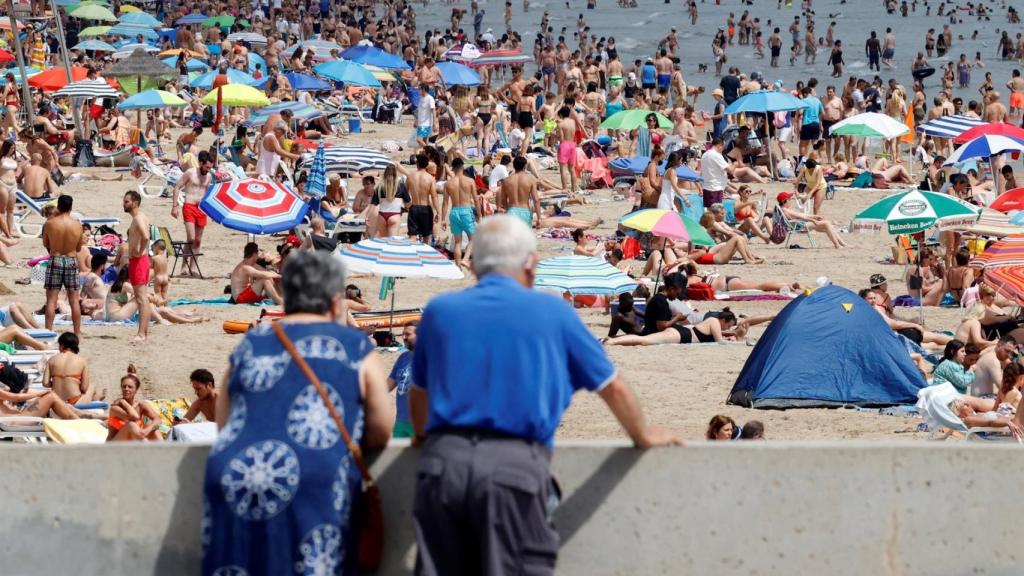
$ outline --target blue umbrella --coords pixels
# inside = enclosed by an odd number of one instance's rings
[[[191,58],[186,63],[188,71],[205,71],[209,69],[209,66],[197,58]],[[177,63],[177,57],[168,57],[161,60],[164,64],[176,69]]]
[[[318,198],[323,197],[326,193],[326,165],[324,147],[324,143],[320,141],[312,162],[306,187],[306,192],[311,195]]]
[[[371,72],[361,65],[355,62],[347,61],[333,61],[314,66],[313,71],[326,78],[349,85],[376,87],[381,87],[380,81],[375,78]]]
[[[736,100],[725,109],[725,114],[733,114],[750,112],[763,114],[773,112],[798,110],[808,106],[802,100],[784,92],[763,90],[744,95]]]
[[[363,64],[370,64],[382,68],[406,70],[412,69],[403,59],[374,46],[357,45],[349,48],[341,53],[342,58]]]
[[[241,84],[245,84],[251,86],[257,85],[258,81],[250,75],[244,72],[231,68],[227,70],[228,83]],[[215,79],[219,72],[218,70],[211,70],[199,76],[190,82],[190,86],[210,90]]]
[[[332,84],[312,76],[296,72],[288,72],[283,75],[287,79],[293,90],[298,91],[311,91],[332,90]]]
[[[123,23],[140,25],[154,28],[162,26],[162,22],[146,12],[129,12],[120,17],[119,22]]]
[[[1007,152],[1017,152],[1024,151],[1024,141],[1006,136],[1000,135],[982,135],[962,145],[954,151],[946,161],[943,166],[950,166],[970,159],[981,158],[989,158]]]
[[[190,14],[176,20],[175,23],[177,25],[184,25],[201,24],[206,21],[207,17],[206,15],[196,13],[198,14]]]
[[[17,68],[12,68],[10,69],[3,70],[3,75],[0,75],[0,86],[6,85],[5,75],[9,72],[14,74],[16,84],[20,86],[24,79],[21,77],[20,72]],[[26,77],[30,78],[35,75],[43,72],[37,68],[27,66],[25,70]]]
[[[99,40],[91,39],[80,42],[71,48],[73,50],[94,50],[110,52],[114,52],[115,47],[105,42]]]
[[[260,65],[264,75],[266,75],[268,71],[268,67],[264,58],[254,52],[250,51],[247,56],[248,60],[248,71],[251,75],[255,72],[257,63]]]
[[[640,174],[644,172],[650,162],[650,158],[643,156],[628,158],[619,158],[611,161],[607,164],[610,170],[622,172],[630,172],[634,174]],[[677,178],[687,181],[698,182],[702,181],[701,176],[688,166],[682,165],[677,168],[676,172]],[[663,161],[659,167],[659,174],[663,174],[667,165],[667,161]]]
[[[455,62],[440,62],[436,64],[446,85],[453,86],[477,86],[481,84],[481,79],[478,73],[469,67]]]
[[[284,110],[290,110],[293,114],[294,118],[300,121],[306,121],[324,117],[323,111],[303,103],[299,102],[284,102],[264,107],[259,110],[243,123],[250,127],[263,125],[273,114],[282,112]]]
[[[108,32],[109,35],[117,35],[129,37],[133,37],[140,35],[146,39],[156,39],[160,37],[152,28],[142,25],[123,23],[119,23],[111,28]]]
[[[136,94],[130,97],[118,104],[118,108],[122,110],[144,110],[168,107],[181,107],[187,104],[184,100],[168,92],[159,90],[148,90]]]

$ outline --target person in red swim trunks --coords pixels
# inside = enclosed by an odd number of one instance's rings
[[[264,269],[259,263],[259,247],[254,241],[244,245],[243,259],[233,270],[230,277],[232,298],[235,304],[250,304],[260,302],[267,298],[271,299],[277,304],[282,304],[282,299],[275,286],[275,281],[280,279],[280,274]]]
[[[128,272],[128,279],[133,288],[139,314],[138,333],[133,341],[143,341],[147,340],[150,315],[150,307],[148,299],[148,287],[150,267],[149,249],[150,231],[150,223],[148,217],[141,210],[141,196],[136,190],[130,190],[123,196],[123,208],[132,218],[128,233],[128,251],[129,255]]]
[[[185,226],[187,241],[191,244],[193,253],[200,254],[204,229],[207,223],[207,215],[200,209],[199,205],[206,191],[212,183],[212,171],[214,164],[214,160],[210,153],[204,150],[199,152],[198,157],[199,166],[191,168],[185,171],[174,188],[171,214],[173,218],[178,218],[180,205]],[[193,257],[185,258],[181,275],[186,276],[193,274],[193,263],[198,268],[198,264]],[[185,190],[184,204],[179,203],[179,195],[181,188]]]

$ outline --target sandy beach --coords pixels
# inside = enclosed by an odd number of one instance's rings
[[[721,412],[741,422],[756,418],[765,422],[769,437],[793,439],[870,437],[875,438],[921,438],[924,434],[898,434],[914,428],[921,420],[861,413],[851,410],[754,411],[725,404],[726,398],[752,347],[740,344],[694,346],[668,345],[643,348],[611,347],[609,353],[625,378],[636,390],[651,421],[677,429],[687,438],[701,438],[710,417]],[[228,355],[241,337],[222,332],[223,320],[256,320],[259,315],[259,306],[184,306],[212,319],[200,325],[154,326],[147,344],[130,344],[133,326],[85,326],[82,353],[89,360],[95,383],[115,395],[117,382],[129,362],[137,366],[146,398],[192,397],[188,375],[194,368],[208,368],[219,378],[226,368]],[[824,235],[815,233],[817,248],[812,250],[802,235],[797,241],[804,250],[752,242],[753,251],[767,261],[762,265],[721,265],[717,270],[748,279],[793,282],[812,287],[820,275],[855,291],[866,286],[870,274],[885,274],[892,294],[904,294],[903,266],[879,264],[875,261],[890,254],[891,237],[884,235],[844,234],[851,248],[834,250]],[[241,259],[246,236],[211,222],[205,233],[201,266],[206,279],[173,277],[169,297],[201,299],[223,295],[230,269]],[[74,210],[88,216],[120,216],[122,233],[129,219],[121,211],[121,196],[138,183],[125,169],[123,182],[77,181],[63,187],[75,200]],[[617,425],[598,397],[580,394],[559,429],[559,438],[586,439],[620,437]],[[423,307],[435,294],[470,286],[472,278],[459,281],[409,279],[398,281],[396,307]],[[612,190],[593,191],[594,204],[568,207],[574,216],[603,218],[605,223],[592,232],[601,236],[613,233],[616,220],[628,211],[628,201],[612,201]],[[880,193],[840,192],[823,206],[826,217],[847,225],[855,213],[884,196]],[[15,285],[14,280],[27,277],[30,271],[23,265],[0,270],[0,280],[16,294],[1,301],[18,300],[37,310],[44,302],[42,285]],[[383,140],[405,141],[411,128],[407,119],[402,126],[368,124],[361,135],[346,136],[341,142],[378,148]],[[144,200],[142,207],[156,225],[168,227],[174,239],[184,239],[184,225],[170,217],[171,199]],[[950,329],[956,326],[960,310],[927,309],[926,322],[931,329]],[[607,334],[608,318],[600,309],[580,309],[580,314],[597,338]],[[786,302],[737,302],[730,307],[737,313],[750,315],[778,311]],[[380,277],[352,278],[376,309],[386,309],[388,304],[377,300]],[[28,238],[12,249],[19,262],[44,254],[40,240]],[[571,241],[540,239],[542,258],[571,253]],[[763,185],[773,206],[776,193],[792,188],[786,184]],[[724,303],[700,302],[694,305],[701,310],[722,309]],[[271,251],[280,238],[260,238],[260,247]],[[111,168],[81,169],[82,173],[115,174]],[[390,367],[398,354],[383,353],[384,362]],[[751,330],[754,339],[764,331],[762,325]],[[904,311],[908,319],[916,319],[916,312]],[[66,175],[80,170],[64,168]],[[548,177],[558,180],[553,170]]]

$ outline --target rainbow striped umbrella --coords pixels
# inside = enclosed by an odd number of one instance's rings
[[[991,269],[986,269],[982,275],[982,280],[988,285],[1005,297],[1018,303],[1024,303],[1024,266],[1007,266]]]
[[[470,67],[476,67],[506,65],[520,65],[529,63],[533,61],[532,57],[522,52],[513,50],[497,50],[495,51],[483,52],[480,56],[469,63]]]
[[[973,268],[981,269],[986,271],[1004,267],[1017,267],[1024,266],[1024,233],[1008,236],[994,243],[981,254],[971,260],[969,265]]]
[[[307,213],[308,204],[291,191],[280,184],[251,178],[214,184],[210,186],[200,204],[200,208],[215,221],[228,228],[252,234],[270,234],[291,229],[300,223]]]
[[[544,259],[537,264],[535,287],[539,289],[553,290],[562,293],[567,292],[573,295],[613,295],[634,290],[637,285],[636,281],[614,266],[600,258],[573,255]]]
[[[649,232],[654,235],[675,240],[689,241],[696,245],[713,246],[715,243],[706,230],[698,223],[686,216],[670,210],[650,209],[644,209],[626,215],[619,220],[621,225],[643,232]]]
[[[351,272],[379,274],[385,276],[406,278],[425,277],[444,279],[462,279],[464,275],[460,268],[432,247],[406,237],[390,237],[364,240],[354,244],[342,246],[339,251],[340,256]]]

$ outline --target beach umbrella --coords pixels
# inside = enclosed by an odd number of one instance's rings
[[[29,77],[28,81],[29,85],[43,91],[56,91],[68,84],[69,80],[64,67],[49,68],[45,71]],[[86,68],[79,66],[71,66],[71,77],[70,81],[75,82],[85,79],[88,72]]]
[[[210,67],[200,59],[192,58],[186,61],[186,66],[188,71],[207,71]],[[168,67],[175,68],[177,64],[177,57],[168,57],[161,59],[161,62],[168,66]]]
[[[252,86],[260,82],[249,74],[245,72],[232,68],[228,68],[226,74],[230,85],[241,85]],[[202,74],[189,82],[190,87],[212,90],[213,83],[219,73],[218,69],[212,69],[207,72]]]
[[[608,169],[619,172],[628,172],[634,174],[641,174],[645,171],[651,160],[649,157],[641,156],[629,158],[618,158],[608,162]],[[678,167],[676,171],[677,178],[685,181],[698,182],[703,182],[702,177],[687,165],[683,164]],[[661,163],[658,168],[659,174],[664,174],[667,164],[667,160]]]
[[[298,49],[302,49],[304,53],[308,50],[312,49],[314,53],[314,59],[320,61],[332,60],[335,59],[330,52],[334,51],[341,52],[344,48],[334,42],[322,40],[306,40],[281,52],[290,58]]]
[[[575,255],[567,255],[541,260],[537,265],[534,286],[539,289],[551,290],[572,295],[613,295],[633,291],[638,283],[619,269],[600,258]]]
[[[410,70],[411,66],[400,57],[373,46],[357,45],[345,50],[340,54],[342,58],[362,64],[371,64],[386,69]]]
[[[112,35],[130,37],[141,36],[145,39],[157,40],[159,36],[152,28],[142,25],[123,23],[119,23],[110,28],[107,34]]]
[[[329,83],[325,81],[309,75],[296,72],[288,72],[283,75],[288,81],[294,91],[323,91],[330,90],[334,87]]]
[[[493,66],[498,66],[502,65],[515,66],[526,64],[533,61],[532,57],[519,51],[511,50],[495,50],[495,51],[482,52],[480,56],[470,62],[470,66],[474,67]]]
[[[120,92],[112,87],[102,78],[98,78],[91,80],[84,80],[73,82],[54,92],[53,97],[63,97],[89,99],[100,98],[107,98],[116,99],[120,97]]]
[[[80,42],[71,48],[73,50],[85,50],[111,52],[115,52],[115,47],[103,41],[93,39],[91,40],[87,40]]]
[[[786,92],[765,90],[760,90],[742,96],[726,107],[725,114],[755,113],[762,114],[803,109],[808,105],[802,100]]]
[[[326,168],[324,143],[321,141],[318,145],[312,161],[308,179],[306,186],[306,192],[316,198],[322,198],[326,193]]]
[[[1003,267],[1024,267],[1024,233],[1007,236],[991,245],[982,253],[972,259],[968,265],[972,268],[984,270]]]
[[[20,72],[16,67],[2,71],[5,73],[10,72],[14,74],[16,84],[20,86],[23,81]],[[31,78],[42,71],[36,68],[27,66],[25,70],[26,78]],[[0,75],[0,86],[6,85],[6,81],[4,77]]]
[[[68,16],[85,20],[90,20],[114,22],[118,20],[115,14],[107,8],[98,4],[83,4],[68,13]]]
[[[14,61],[16,59],[14,54],[6,50],[0,49],[0,63],[6,63]]]
[[[261,56],[250,50],[247,54],[247,69],[250,74],[254,74],[258,64],[262,69],[262,70],[265,75],[268,69],[265,59]]]
[[[377,87],[381,86],[380,81],[375,78],[365,67],[358,63],[350,61],[333,61],[314,66],[313,71],[319,75],[334,81],[343,83],[347,85]]]
[[[80,37],[87,37],[102,36],[107,34],[111,28],[110,26],[94,26],[88,27],[80,31],[78,35]]]
[[[657,118],[659,128],[668,129],[673,128],[673,124],[669,119],[657,112],[643,109],[631,109],[617,112],[607,118],[600,124],[599,128],[611,130],[632,130],[642,126],[646,126],[646,117],[653,113]]]
[[[984,270],[981,277],[982,281],[991,287],[998,293],[1010,300],[1019,304],[1024,303],[1024,266],[1007,266]]]
[[[382,82],[391,82],[396,80],[395,76],[391,73],[383,69],[373,65],[364,65],[365,68],[378,80]]]
[[[164,63],[154,54],[147,51],[145,47],[137,47],[130,55],[120,60],[104,71],[105,74],[121,79],[122,84],[134,85],[134,91],[137,93],[142,91],[142,78],[172,77],[177,75],[177,71],[172,67]],[[134,80],[125,82],[125,78]]]
[[[5,14],[0,22],[0,30],[10,30],[11,28],[10,18]],[[21,21],[16,21],[15,25],[17,29],[21,30],[25,28],[25,26]]]
[[[988,208],[982,208],[980,217],[977,222],[961,227],[953,228],[954,231],[972,234],[979,236],[1000,238],[1015,234],[1019,234],[1024,233],[1024,227],[1019,223],[1014,223],[1008,215]]]
[[[320,118],[326,115],[324,112],[316,108],[306,104],[298,102],[285,102],[278,104],[269,106],[262,108],[254,113],[242,123],[248,127],[256,127],[264,125],[272,115],[286,109],[291,111],[295,120],[304,122]]]
[[[921,134],[934,137],[950,139],[955,137],[970,129],[985,123],[979,118],[955,115],[951,115],[934,119],[921,124],[916,127],[916,131]]]
[[[888,196],[870,206],[855,216],[850,229],[860,232],[879,232],[884,230],[893,235],[915,234],[934,227],[940,230],[946,230],[972,225],[977,222],[980,216],[980,209],[949,195],[917,190],[909,190]]]
[[[174,22],[179,26],[187,25],[202,24],[207,20],[207,16],[199,13],[185,15]]]
[[[1004,122],[998,123],[986,123],[980,124],[963,132],[954,138],[953,142],[957,144],[965,143],[978,137],[984,135],[997,135],[1024,140],[1024,128]]]
[[[118,108],[122,110],[142,110],[169,107],[181,107],[187,105],[187,102],[172,93],[161,90],[149,90],[139,93],[129,98],[118,104]]]
[[[382,170],[395,162],[383,153],[368,148],[345,146],[335,146],[324,150],[325,172],[357,173],[367,170]],[[309,168],[313,159],[307,157],[300,164],[300,168]]]
[[[1024,140],[998,135],[982,135],[967,142],[956,149],[942,166],[950,166],[966,160],[978,158],[989,158],[990,165],[994,165],[995,157],[1006,152],[1017,152],[1024,151]],[[996,195],[1001,195],[1001,178],[994,175],[993,180]]]
[[[129,12],[120,16],[119,22],[128,24],[132,24],[146,26],[150,28],[156,28],[162,26],[161,21],[148,13],[140,12]]]
[[[143,11],[139,8],[132,5],[124,5],[120,8],[119,12],[122,16],[131,13],[139,13]]]
[[[623,216],[619,221],[622,226],[643,232],[648,232],[655,236],[681,241],[687,241],[697,244],[713,246],[715,243],[708,233],[701,226],[685,216],[671,210],[651,209],[642,209]],[[655,291],[660,279],[660,266],[656,274]]]
[[[455,62],[438,62],[436,65],[440,72],[445,84],[452,86],[477,86],[481,84],[481,79],[479,75],[469,67]]]
[[[848,136],[882,138],[888,140],[904,135],[911,130],[903,123],[883,114],[871,112],[865,112],[837,122],[831,127],[830,134]]]
[[[1024,187],[1018,187],[1005,192],[995,199],[989,206],[991,209],[1006,213],[1007,212],[1024,210]]]
[[[170,50],[165,50],[158,53],[158,56],[162,58],[169,57],[176,57],[182,52],[186,52],[185,50],[179,49],[168,49]],[[205,56],[198,52],[189,50],[188,52],[190,56],[200,58],[205,58]]]
[[[252,32],[235,32],[227,35],[227,40],[234,42],[247,42],[251,44],[267,44],[268,42],[267,38],[260,34]]]
[[[226,15],[220,15],[207,18],[207,19],[202,22],[202,27],[214,27],[229,28],[235,24],[236,19],[234,16]]]
[[[259,107],[269,105],[270,101],[264,93],[250,86],[242,84],[230,84],[222,87],[217,91],[210,92],[203,97],[202,102],[209,105],[214,105],[218,103],[218,93],[222,94],[221,104],[225,106],[238,106]]]
[[[457,45],[450,48],[442,54],[442,57],[455,61],[468,62],[480,57],[481,53],[477,47],[471,43],[465,43],[467,44]]]
[[[215,221],[228,228],[252,234],[271,234],[288,230],[300,224],[307,213],[308,205],[300,197],[279,183],[249,178],[213,184],[209,187],[200,204],[200,208]]]

